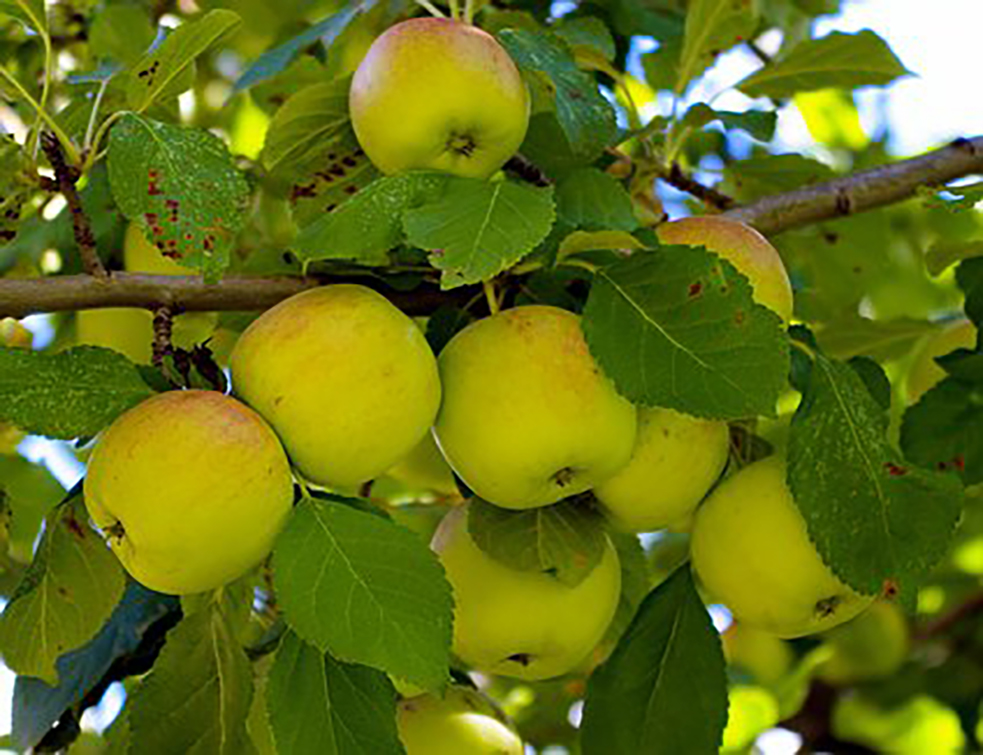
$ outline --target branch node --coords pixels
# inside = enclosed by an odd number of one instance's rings
[[[153,330],[154,336],[152,348],[152,364],[159,368],[163,366],[164,357],[173,352],[172,340],[173,324],[173,311],[168,305],[158,307],[154,312],[153,323]]]

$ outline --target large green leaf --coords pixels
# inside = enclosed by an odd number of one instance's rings
[[[340,502],[306,498],[299,503],[274,547],[273,566],[278,598],[288,623],[303,639],[340,660],[372,666],[428,688],[436,688],[446,681],[451,637],[452,605],[451,590],[436,557],[418,536],[387,519]]]
[[[671,408],[703,418],[734,419],[758,414],[773,415],[777,398],[785,386],[788,369],[788,347],[779,316],[752,300],[750,282],[728,262],[699,247],[669,246],[656,251],[636,252],[631,258],[599,270],[585,307],[582,324],[592,353],[623,395],[637,403]]]
[[[206,282],[217,282],[228,266],[235,237],[244,224],[249,191],[244,175],[235,166],[227,147],[218,137],[202,129],[178,127],[132,114],[124,116],[112,129],[108,162],[112,191],[118,205],[125,215],[146,225],[150,236],[164,255],[180,261],[184,265],[202,269]]]
[[[727,686],[724,658],[719,637],[697,592],[689,568],[683,565],[642,602],[635,618],[621,639],[611,657],[594,672],[589,680],[582,727],[582,746],[584,755],[637,755],[641,753],[685,753],[693,755],[710,755],[718,751],[727,717]]]
[[[289,632],[282,641],[270,674],[266,693],[269,716],[279,755],[400,755],[404,752],[396,731],[396,692],[384,673],[367,667],[339,662]]]
[[[54,686],[58,681],[55,664],[59,656],[83,645],[90,640],[109,617],[123,594],[125,577],[117,560],[96,532],[88,526],[85,510],[79,498],[52,511],[47,520],[48,526],[29,569],[0,618],[0,651],[7,666],[20,675],[40,678]]]
[[[833,87],[847,89],[873,85],[883,86],[908,73],[884,40],[871,30],[865,30],[852,34],[835,32],[818,39],[806,40],[797,45],[785,56],[770,63],[738,84],[738,88],[748,96],[780,98],[789,97],[797,93]]]
[[[574,227],[590,231],[634,231],[639,224],[634,214],[631,197],[620,182],[608,174],[594,168],[580,168],[566,175],[558,182],[556,193],[557,215]]]
[[[0,347],[0,419],[9,421],[26,431],[55,438],[69,439],[95,435],[120,414],[153,394],[133,364],[121,354],[100,347],[80,346],[55,354]]]
[[[693,0],[687,9],[684,42],[680,56],[675,91],[682,94],[688,85],[714,63],[721,53],[748,39],[754,31],[757,21],[754,0]]]
[[[531,251],[547,236],[555,218],[552,188],[539,188],[509,181],[492,182],[460,177],[448,177],[441,190],[427,201],[405,212],[404,225],[409,243],[430,251],[431,264],[442,271],[441,286],[446,289],[489,279],[514,264]]]

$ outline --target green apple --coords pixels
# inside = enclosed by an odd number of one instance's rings
[[[398,703],[397,722],[399,736],[406,750],[406,755],[523,755],[524,749],[522,741],[508,720],[487,697],[478,691],[465,687],[455,686],[447,689],[443,697],[427,694],[402,700]]]
[[[966,736],[958,714],[951,708],[926,694],[914,694],[895,705],[890,705],[860,694],[837,695],[832,712],[831,727],[833,735],[839,739],[864,744],[874,752],[895,755],[950,755],[977,751],[973,747],[967,748]]]
[[[460,494],[451,469],[441,453],[432,434],[428,432],[412,451],[387,471],[387,475],[411,490],[431,491],[445,498],[460,498]]]
[[[826,635],[826,645],[832,649],[832,654],[817,667],[817,676],[825,681],[840,685],[888,677],[900,668],[907,656],[909,648],[909,631],[907,622],[901,610],[896,604],[878,600],[865,611],[851,621],[835,628]]]
[[[823,562],[809,538],[805,523],[785,482],[785,461],[776,455],[749,465],[722,483],[697,510],[691,540],[692,563],[708,592],[728,606],[737,620],[784,638],[796,637],[827,630],[854,617],[873,601],[873,596],[860,595],[838,580]]]
[[[616,528],[631,532],[646,532],[664,528],[684,531],[688,529],[693,512],[719,477],[727,462],[729,451],[729,430],[726,422],[700,419],[668,409],[640,407],[638,413],[638,433],[630,462],[612,477],[596,486],[593,492]]]
[[[434,169],[467,177],[488,178],[514,154],[524,139],[529,120],[530,100],[526,85],[511,58],[492,36],[474,26],[446,18],[414,18],[392,26],[374,42],[355,73],[350,90],[350,111],[355,134],[368,157],[383,173],[390,174],[409,169]]]
[[[935,357],[943,356],[959,348],[974,348],[977,340],[977,329],[969,319],[959,319],[947,324],[927,338],[918,348],[907,378],[907,395],[909,403],[916,403],[923,394],[943,379],[947,374],[935,361]]]
[[[438,555],[453,589],[455,602],[453,651],[464,662],[482,672],[535,680],[560,676],[577,668],[600,642],[615,613],[620,598],[621,572],[617,551],[608,539],[601,562],[576,586],[565,585],[549,573],[516,570],[492,558],[475,544],[468,531],[468,509],[467,505],[452,510],[445,516],[433,537],[431,546]]]
[[[786,269],[776,249],[756,230],[742,223],[716,216],[698,216],[685,218],[660,225],[656,231],[662,244],[702,246],[726,259],[751,282],[755,301],[775,311],[787,325],[793,314],[793,295]]]
[[[291,297],[262,314],[244,332],[233,349],[230,362],[234,392],[272,424],[299,473],[315,483],[347,492],[385,472],[421,442],[430,428],[440,403],[441,391],[436,362],[427,341],[413,321],[377,292],[360,285],[340,284],[313,289]]]
[[[76,314],[76,343],[101,346],[118,351],[137,363],[150,363],[154,336],[152,313],[148,310],[133,308],[106,308],[80,311]],[[143,229],[137,222],[129,223],[124,240],[124,268],[131,272],[159,275],[193,275],[197,272],[166,257],[145,238]],[[187,349],[206,340],[214,332],[218,314],[210,312],[194,312],[178,315],[173,320],[172,344]]]
[[[433,430],[438,444],[452,468],[479,497],[504,508],[522,509],[546,505],[587,490],[609,478],[629,462],[637,433],[635,407],[618,393],[589,353],[577,315],[552,306],[520,306],[472,323],[453,338],[441,352],[438,363],[445,396]]]
[[[236,579],[265,558],[292,507],[293,487],[288,460],[275,434],[259,415],[234,399],[213,391],[171,391],[150,398],[117,418],[98,440],[89,461],[84,487],[86,505],[95,524],[108,534],[110,546],[128,572],[143,585],[161,592],[181,595],[211,590]]]
[[[735,622],[720,636],[728,664],[741,669],[763,686],[772,687],[779,683],[791,670],[795,655],[788,643],[771,633],[757,629],[742,622]]]

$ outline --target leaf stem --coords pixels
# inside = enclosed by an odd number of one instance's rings
[[[499,302],[493,281],[487,280],[482,282],[482,284],[485,296],[491,315],[497,315],[500,311],[500,306]]]
[[[78,152],[68,136],[54,119],[39,104],[21,84],[4,66],[0,65],[0,78],[6,79],[21,98],[25,100],[38,116],[57,137],[72,164],[77,164],[79,160]]]
[[[460,20],[461,16],[460,8],[459,4],[459,0],[449,0],[449,5],[451,13],[451,17],[455,20]]]
[[[464,23],[469,25],[473,24],[474,15],[475,7],[475,0],[465,0]]]
[[[83,174],[87,173],[93,166],[106,152],[99,152],[99,146],[109,130],[120,118],[129,113],[129,111],[118,111],[111,114],[100,126],[92,140],[91,144],[87,146],[88,151],[82,169]]]
[[[446,18],[446,15],[438,8],[427,0],[415,0],[415,2],[429,12],[432,16],[440,18]]]

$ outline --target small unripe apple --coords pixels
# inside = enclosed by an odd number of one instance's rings
[[[108,534],[110,546],[128,572],[140,583],[159,592],[182,595],[210,590],[235,580],[266,557],[292,506],[293,487],[289,463],[277,437],[260,416],[236,400],[214,391],[171,391],[150,398],[117,418],[98,440],[89,461],[84,487],[86,505],[95,524]]]
[[[385,472],[423,440],[433,421],[440,403],[441,390],[435,358],[423,334],[413,321],[377,292],[360,285],[340,284],[313,289],[294,296],[266,311],[247,328],[234,347],[230,362],[234,392],[272,424],[299,473],[316,483],[347,492]]]
[[[406,755],[523,755],[524,749],[522,741],[508,720],[487,697],[478,691],[465,687],[456,686],[448,688],[442,697],[430,693],[402,700],[398,703],[397,724],[400,738],[406,750]]]
[[[793,314],[793,293],[786,269],[777,251],[764,236],[752,227],[739,222],[716,216],[700,216],[685,218],[660,225],[656,231],[662,244],[701,246],[729,261],[737,270],[748,278],[752,286],[754,300],[776,312],[787,325]]]
[[[795,657],[788,643],[771,633],[757,629],[742,622],[735,622],[720,636],[728,664],[739,668],[751,675],[755,681],[764,686],[772,687],[779,683],[790,671]]]
[[[921,396],[943,379],[947,373],[935,361],[936,357],[943,356],[960,348],[973,349],[977,340],[977,328],[969,319],[959,319],[948,324],[929,336],[918,349],[907,378],[906,390],[909,403],[916,403]]]
[[[577,315],[555,307],[534,305],[514,308],[475,322],[456,334],[439,355],[439,367],[445,395],[433,429],[438,443],[450,466],[479,497],[505,508],[522,509],[547,505],[585,491],[611,477],[629,461],[635,441],[637,415],[634,406],[619,394],[589,353]]]
[[[723,482],[697,510],[692,533],[691,548],[693,566],[710,595],[727,605],[737,620],[784,638],[797,637],[829,629],[854,617],[873,601],[873,596],[860,595],[837,579],[820,557],[810,539],[803,519],[786,484],[784,460],[776,455],[751,464]]]
[[[428,432],[414,448],[394,466],[387,471],[387,475],[411,490],[430,491],[442,497],[459,498],[460,494],[451,469],[441,453],[431,433]]]
[[[834,684],[846,684],[887,677],[899,669],[907,656],[909,647],[909,632],[907,622],[901,610],[896,604],[878,600],[865,611],[851,621],[835,628],[826,635],[826,644],[833,653],[817,667],[817,677]]]
[[[395,25],[377,38],[354,74],[350,92],[350,113],[357,138],[368,157],[383,173],[390,174],[409,169],[435,169],[466,177],[487,178],[515,153],[525,137],[529,116],[530,101],[526,86],[512,59],[492,36],[469,24],[446,18],[414,18]]]
[[[620,598],[621,572],[617,552],[607,539],[601,562],[576,586],[568,586],[549,573],[514,569],[494,559],[475,544],[468,530],[468,505],[449,511],[435,533],[431,545],[443,565],[454,592],[454,630],[453,651],[463,661],[479,671],[533,680],[555,677],[576,669],[599,643],[613,618]]]
[[[594,493],[616,528],[631,532],[647,532],[665,528],[683,531],[689,529],[692,513],[719,477],[726,464],[729,452],[729,430],[726,422],[700,419],[668,409],[640,407],[637,436],[631,460],[623,469],[594,488]]]

